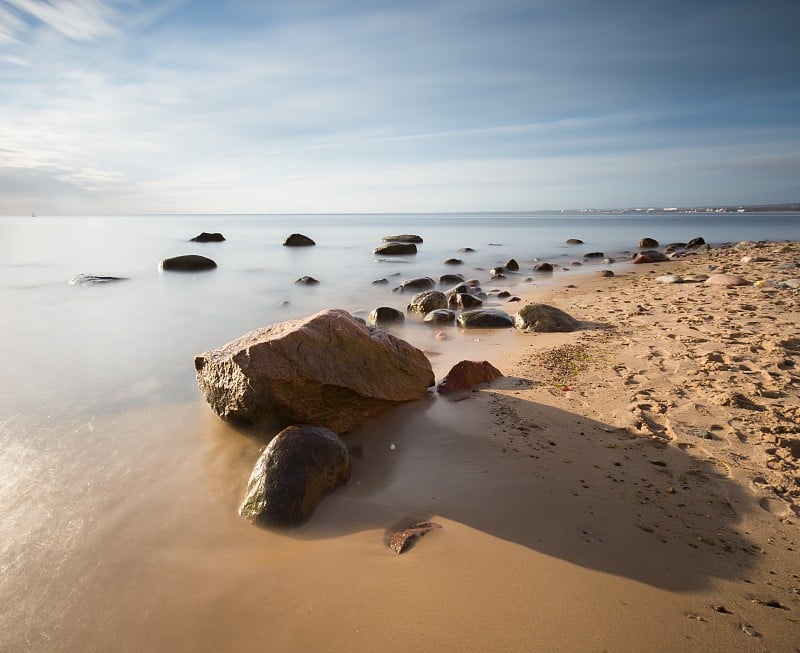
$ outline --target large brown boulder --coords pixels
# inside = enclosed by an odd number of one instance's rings
[[[468,390],[482,383],[490,382],[504,375],[488,361],[481,361],[483,362],[463,360],[456,364],[439,384],[436,388],[440,394],[446,394],[461,390]]]
[[[308,317],[276,324],[249,332],[233,342],[194,357],[198,384],[209,405],[224,420],[250,425],[269,418],[326,427],[338,433],[350,430],[377,414],[401,402],[421,398],[435,381],[430,363],[421,350],[377,328],[365,325],[342,309],[328,309]]]
[[[324,497],[350,480],[351,466],[347,447],[337,435],[328,429],[304,425],[295,425],[280,431],[264,450],[258,460],[249,479],[246,497],[239,509],[240,515],[257,525],[268,526],[295,526],[307,520]]]

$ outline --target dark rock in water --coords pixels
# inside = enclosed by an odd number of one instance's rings
[[[471,310],[465,311],[458,315],[457,320],[458,327],[466,328],[509,328],[514,326],[514,321],[512,317],[503,311],[495,308],[479,308]]]
[[[217,264],[211,259],[198,255],[184,255],[182,256],[172,257],[163,259],[160,264],[160,269],[167,271],[175,271],[190,272],[210,270],[216,268]]]
[[[663,247],[663,253],[667,254],[688,248],[686,243],[669,243]]]
[[[575,245],[584,244],[584,241],[581,240],[576,238],[570,238],[566,240],[566,244]]]
[[[398,235],[383,236],[381,240],[388,243],[396,242],[407,243],[423,243],[423,240],[420,236],[412,234],[402,234]]]
[[[446,306],[452,309],[467,309],[482,306],[483,302],[480,298],[470,293],[451,293],[448,297]]]
[[[382,306],[375,309],[369,314],[367,322],[376,326],[380,326],[402,322],[405,320],[405,315],[400,311],[391,307]]]
[[[449,258],[444,261],[445,266],[446,265],[459,265],[463,264],[463,260],[455,258]]]
[[[190,239],[191,242],[222,242],[226,240],[222,234],[218,232],[203,232],[198,235]]]
[[[511,296],[511,295],[510,291],[504,290],[497,293],[497,297],[501,299],[507,298]]]
[[[513,296],[508,299],[508,302],[520,302],[521,300],[522,299],[518,296]]]
[[[295,284],[302,285],[318,285],[320,282],[316,279],[312,277],[308,276],[303,276],[295,281]]]
[[[383,285],[388,284],[388,280],[385,278],[380,278],[382,279],[377,279],[371,282],[373,286],[374,285]]]
[[[422,351],[378,328],[364,325],[344,310],[329,309],[305,318],[279,323],[249,332],[232,342],[194,357],[198,384],[207,402],[221,419],[246,425],[268,419],[320,425],[339,433],[350,430],[383,411],[399,403],[421,398],[435,382],[430,363]]]
[[[456,284],[460,283],[464,281],[463,275],[459,274],[444,274],[439,277],[439,284]]]
[[[671,260],[668,256],[660,252],[653,250],[646,250],[636,255],[632,262],[634,264],[639,264],[663,262]]]
[[[426,314],[423,320],[425,323],[435,325],[452,325],[455,320],[455,312],[447,309],[437,309]]]
[[[402,242],[391,242],[380,246],[373,250],[373,254],[378,255],[409,255],[417,253],[416,245],[412,243]]]
[[[494,267],[489,270],[489,273],[494,277],[503,277],[506,270],[502,267]]]
[[[686,244],[686,248],[691,250],[692,249],[696,249],[707,244],[703,237],[697,237],[692,239]]]
[[[605,258],[605,256],[603,252],[591,252],[583,254],[583,259],[601,259]]]
[[[613,271],[612,270],[602,269],[604,270],[599,270],[594,273],[598,276],[603,277],[613,277],[615,276]]]
[[[463,247],[458,250],[461,253],[468,253],[475,252],[475,250],[473,248],[469,247]]]
[[[645,237],[640,240],[638,244],[638,249],[645,249],[658,247],[659,245],[658,241],[654,239],[649,237]]]
[[[431,277],[421,277],[402,281],[397,287],[393,289],[393,292],[401,292],[426,290],[434,288],[435,282]]]
[[[391,534],[388,539],[387,544],[395,553],[399,554],[403,553],[411,548],[416,540],[433,529],[442,528],[440,524],[430,521],[420,521],[412,523],[407,529],[401,531],[397,531]]]
[[[573,267],[580,267],[583,265],[582,262],[578,261],[574,261],[569,264]]]
[[[407,306],[407,311],[414,314],[425,315],[434,310],[447,308],[448,304],[445,294],[439,291],[433,290],[428,290],[417,294],[412,297],[411,301]]]
[[[533,266],[533,272],[544,273],[549,273],[553,272],[554,268],[550,263],[545,262],[543,263],[539,263]]]
[[[92,285],[96,285],[121,281],[128,280],[128,278],[124,277],[84,274],[78,274],[69,280],[68,284],[71,285],[87,286]]]
[[[468,390],[480,384],[490,382],[504,375],[488,361],[479,362],[475,361],[463,360],[453,366],[442,381],[437,385],[437,391],[441,394],[448,394],[457,391],[464,390]]]
[[[504,267],[508,270],[514,272],[518,271],[519,270],[519,266],[518,262],[514,259],[512,258],[506,263]]]
[[[326,428],[304,425],[295,425],[287,428],[277,434],[261,454],[250,477],[246,496],[239,510],[240,515],[257,525],[286,527],[299,525],[308,519],[324,497],[349,481],[351,474],[351,464],[347,447],[335,433]]]
[[[514,324],[517,329],[538,332],[569,332],[577,330],[580,325],[579,321],[560,309],[546,304],[529,304],[522,308],[515,317]]]
[[[302,234],[295,233],[288,236],[283,242],[283,246],[294,247],[300,247],[313,246],[316,244],[314,240],[309,237]]]

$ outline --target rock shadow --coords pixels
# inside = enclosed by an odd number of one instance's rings
[[[754,562],[759,548],[739,530],[742,516],[752,503],[722,469],[657,439],[637,436],[604,423],[488,389],[456,402],[438,397],[405,405],[392,410],[365,426],[342,436],[349,446],[361,452],[354,460],[351,484],[326,498],[307,524],[285,534],[302,539],[327,539],[367,530],[383,531],[412,515],[419,519],[450,520],[579,566],[629,578],[674,592],[707,588],[715,578],[739,578]]]

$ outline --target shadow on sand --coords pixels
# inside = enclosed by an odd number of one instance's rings
[[[492,388],[450,399],[433,396],[394,409],[342,438],[355,453],[351,484],[326,498],[306,525],[281,534],[302,539],[327,539],[367,530],[383,531],[406,521],[443,518],[583,567],[626,577],[663,589],[683,591],[707,588],[714,578],[740,578],[754,563],[759,549],[738,530],[743,512],[750,504],[742,491],[718,465],[697,458],[661,440],[637,436],[600,422],[513,396],[513,386],[522,387],[527,381],[506,377]],[[230,428],[217,422],[215,435],[241,439]],[[239,473],[243,493],[249,471],[227,469],[226,474]]]

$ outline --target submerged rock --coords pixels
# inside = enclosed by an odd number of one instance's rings
[[[458,315],[456,320],[459,327],[466,328],[509,328],[514,326],[514,321],[512,317],[500,309],[492,308],[479,308],[471,310],[465,311]]]
[[[405,319],[405,315],[400,311],[392,307],[381,306],[371,311],[368,317],[368,323],[378,326],[403,322]]]
[[[451,369],[438,385],[436,390],[441,394],[447,394],[461,390],[468,390],[480,384],[490,382],[504,375],[490,363],[486,361],[479,362],[475,361],[464,360],[455,365]]]
[[[302,247],[315,246],[316,244],[314,240],[305,235],[297,233],[292,233],[282,242],[283,246],[292,247]]]
[[[305,285],[309,286],[318,285],[320,282],[316,279],[310,276],[306,275],[297,279],[294,283],[298,285]]]
[[[190,242],[222,242],[226,240],[222,234],[218,232],[201,232],[200,234],[190,239]]]
[[[412,297],[411,301],[407,306],[406,311],[423,316],[435,310],[447,308],[448,303],[445,294],[439,291],[433,290],[428,290],[417,294]]]
[[[258,460],[249,479],[246,497],[240,507],[239,514],[253,523],[263,526],[296,526],[307,520],[324,497],[349,481],[351,474],[351,463],[346,445],[335,433],[326,428],[304,425],[295,425],[287,428],[277,434],[264,450]]]
[[[350,430],[398,403],[421,398],[435,382],[430,363],[422,351],[376,327],[367,326],[342,309],[328,309],[302,319],[283,322],[252,331],[229,343],[194,357],[198,384],[207,402],[221,419],[248,426],[269,418],[323,426],[339,433]]]
[[[408,255],[417,253],[417,249],[415,243],[397,242],[390,242],[374,249],[372,254],[379,255]]]
[[[402,281],[397,287],[393,289],[393,292],[420,291],[433,289],[435,285],[435,281],[429,277],[419,277]]]
[[[210,270],[217,267],[216,262],[209,258],[198,255],[183,255],[181,256],[166,258],[161,261],[159,266],[161,270],[168,271],[192,272]]]
[[[68,283],[70,285],[86,286],[102,284],[128,280],[127,277],[108,276],[87,274],[78,274],[71,278]]]
[[[423,243],[423,239],[419,235],[411,234],[402,234],[398,235],[383,236],[381,240],[388,243],[398,242],[403,243]]]
[[[519,330],[539,332],[569,332],[577,330],[580,326],[580,322],[562,310],[547,304],[536,303],[527,305],[518,312],[514,319],[514,326]]]

